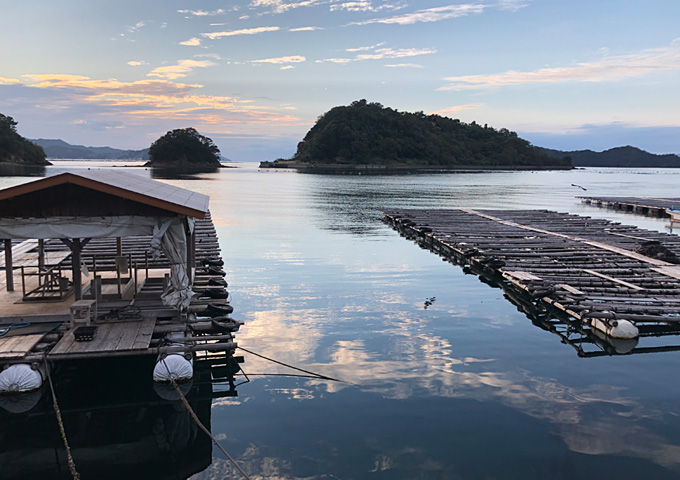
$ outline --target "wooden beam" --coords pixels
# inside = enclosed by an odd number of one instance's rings
[[[6,283],[6,289],[9,293],[14,291],[13,275],[12,254],[12,244],[11,240],[7,239],[4,241],[5,257]]]

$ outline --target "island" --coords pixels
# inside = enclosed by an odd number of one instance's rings
[[[131,160],[149,160],[148,148],[140,150],[127,150],[108,147],[101,147],[77,145],[71,144],[59,139],[47,139],[40,138],[30,140],[43,148],[48,158],[55,159],[77,159],[100,160],[120,159]]]
[[[17,122],[11,117],[0,113],[0,163],[5,164],[25,166],[37,166],[41,167],[52,164],[46,160],[46,156],[44,150],[39,146],[18,134],[16,130]]]
[[[222,167],[220,151],[211,139],[198,133],[196,129],[189,127],[169,131],[154,142],[149,149],[150,161],[144,165],[158,169],[169,169],[179,172],[212,172]]]
[[[302,172],[325,173],[365,173],[438,172],[468,170],[521,169],[572,169],[569,158],[556,158],[549,156],[520,137],[516,133],[504,128],[498,130],[487,125],[480,125],[475,122],[468,124],[459,120],[437,115],[427,115],[422,112],[403,112],[363,99],[346,106],[335,107],[321,116],[298,145],[296,153],[292,158],[260,163],[260,168],[293,168]]]

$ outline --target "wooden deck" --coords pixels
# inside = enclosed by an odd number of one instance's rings
[[[490,211],[459,209],[455,210],[394,210],[385,212],[385,218],[392,226],[421,245],[455,262],[475,267],[477,271],[498,278],[507,285],[527,295],[534,302],[560,311],[568,317],[589,326],[611,327],[619,320],[627,320],[635,325],[652,324],[680,326],[680,266],[641,249],[644,242],[658,242],[667,249],[667,255],[680,255],[680,236],[644,230],[608,221],[543,210]]]
[[[636,213],[643,215],[664,218],[670,217],[666,210],[674,207],[680,209],[680,198],[664,198],[642,197],[592,197],[580,196],[578,197],[583,203],[595,206]]]
[[[139,353],[148,350],[156,322],[156,317],[148,317],[122,322],[96,322],[97,332],[93,341],[77,341],[72,333],[64,336],[48,354],[48,360],[54,360],[61,358],[85,358],[91,356],[114,356],[123,354]]]
[[[4,275],[0,275],[0,305],[3,311],[0,321],[0,364],[40,362],[45,359],[53,361],[75,359],[137,355],[157,355],[161,352],[231,352],[236,347],[231,331],[217,330],[209,318],[198,314],[190,314],[183,319],[176,309],[163,305],[160,298],[163,288],[165,274],[169,272],[169,262],[163,257],[157,261],[151,261],[147,255],[151,237],[141,236],[122,238],[122,255],[132,259],[132,267],[137,266],[137,286],[135,297],[106,300],[97,305],[98,318],[92,323],[98,328],[92,341],[76,341],[70,321],[70,308],[75,300],[72,294],[61,301],[47,303],[23,301],[20,281],[16,292],[7,292],[4,288]],[[198,292],[207,289],[208,279],[215,276],[203,267],[203,258],[220,258],[221,254],[215,228],[208,212],[205,219],[196,221],[196,266],[194,283]],[[116,280],[113,259],[117,253],[118,246],[115,238],[91,240],[83,254],[83,259],[90,270],[90,275],[84,283],[85,294],[97,260],[97,274],[112,281]],[[70,277],[70,251],[58,240],[45,241],[46,259],[62,265],[65,276]],[[37,267],[37,240],[13,243],[14,266],[25,264]],[[163,337],[170,332],[191,333],[186,346],[168,346]],[[228,304],[228,301],[200,297],[192,301],[192,306],[197,306],[199,311],[208,303]],[[45,333],[34,333],[41,330],[36,325],[62,322],[59,326]],[[104,285],[103,292],[109,291],[114,297],[117,285]],[[3,338],[3,329],[13,329],[17,331]],[[19,333],[26,324],[31,325],[26,334]],[[225,287],[213,286],[211,290],[225,291]]]

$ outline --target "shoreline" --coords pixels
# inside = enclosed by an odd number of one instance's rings
[[[292,162],[283,164],[278,164],[274,162],[264,161],[260,163],[259,168],[270,169],[294,170],[300,173],[339,174],[367,174],[371,175],[392,174],[444,173],[469,173],[491,171],[519,171],[574,170],[574,166],[507,166],[451,165],[423,165],[419,166],[409,165],[356,164],[318,164],[296,163]]]

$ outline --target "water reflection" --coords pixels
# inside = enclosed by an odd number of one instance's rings
[[[33,166],[8,163],[0,163],[0,176],[13,177],[38,177],[45,176],[46,168],[45,166]]]
[[[87,367],[78,362],[62,363],[55,373],[56,393],[73,459],[77,470],[83,478],[112,479],[145,479],[182,480],[208,467],[212,461],[212,441],[199,428],[174,390],[168,394],[156,391],[150,378],[153,361],[127,359],[119,361],[88,361]],[[0,404],[0,469],[3,479],[72,479],[64,446],[53,409],[51,393],[48,386],[24,401],[5,397]],[[237,394],[233,384],[214,392],[209,366],[199,362],[191,388],[187,391],[187,400],[201,422],[209,428],[211,423],[211,403],[215,396],[232,396]]]
[[[177,168],[165,167],[149,167],[151,178],[156,179],[160,179],[175,180],[179,179],[184,180],[193,180],[202,178],[203,174],[216,174],[221,169],[218,167],[214,167],[198,166],[196,167]]]

